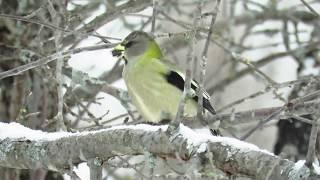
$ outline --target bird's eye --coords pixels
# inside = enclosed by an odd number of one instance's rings
[[[131,47],[134,43],[134,41],[130,41],[125,44],[125,48],[127,48]]]

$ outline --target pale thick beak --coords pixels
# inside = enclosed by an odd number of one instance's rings
[[[121,44],[119,44],[115,47],[114,47],[112,51],[112,55],[118,57],[122,56],[125,49],[125,46]]]

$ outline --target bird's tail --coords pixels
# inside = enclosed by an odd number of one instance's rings
[[[210,129],[211,134],[214,136],[222,136],[220,130],[218,129]]]

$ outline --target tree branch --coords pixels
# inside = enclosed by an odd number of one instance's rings
[[[108,48],[115,46],[115,44],[102,44],[104,45],[100,45],[84,47],[73,49],[67,51],[59,52],[53,54],[42,58],[27,64],[19,66],[15,68],[2,72],[0,72],[0,80],[5,78],[13,76],[18,75],[24,72],[42,65],[46,64],[50,62],[58,59],[58,57],[64,57],[79,53],[85,51],[90,51]]]
[[[278,106],[280,107],[263,108],[259,109],[254,109],[246,111],[237,112],[222,114],[218,114],[209,119],[209,124],[213,124],[215,122],[219,120],[221,120],[221,127],[225,127],[234,126],[237,124],[241,124],[260,121],[267,119],[270,115],[278,111],[280,111],[278,110],[284,107],[282,106]],[[292,104],[288,104],[287,107],[286,111],[282,113],[278,116],[278,119],[282,119],[291,118],[293,113],[294,114],[300,116],[302,115],[313,114],[317,112],[317,109],[313,108],[319,106],[319,100],[313,100],[315,101],[310,101],[298,103],[293,106],[289,106]]]
[[[64,171],[70,169],[70,163],[74,165],[82,162],[86,162],[97,157],[103,161],[105,161],[117,154],[128,155],[135,155],[142,154],[146,151],[162,157],[170,157],[180,159],[187,162],[197,160],[201,162],[196,165],[196,169],[202,173],[213,168],[217,168],[226,173],[250,176],[256,179],[260,179],[264,177],[279,177],[287,179],[294,179],[302,175],[307,175],[310,179],[320,178],[320,176],[310,171],[308,167],[297,168],[293,162],[286,160],[260,149],[254,145],[230,138],[200,135],[188,128],[182,125],[179,129],[179,134],[174,136],[173,140],[165,134],[166,126],[137,125],[135,126],[120,126],[102,130],[96,131],[77,133],[68,133],[64,132],[56,133],[47,133],[26,128],[16,123],[7,124],[1,122],[0,131],[0,165],[6,167],[25,169],[33,169],[41,167],[46,169]],[[18,129],[22,134],[19,135],[9,132]]]
[[[293,53],[297,51],[301,51],[305,52],[305,54],[312,51],[318,47],[319,46],[319,42],[313,42],[315,43],[311,43],[305,46],[301,46],[297,48],[290,51],[275,53],[260,59],[260,60],[255,61],[253,64],[256,68],[258,68],[262,67],[275,60],[288,56]],[[245,68],[233,74],[235,74],[235,75],[227,77],[208,89],[208,93],[211,94],[215,91],[217,90],[221,90],[222,89],[233,82],[254,71],[249,66],[248,68]]]
[[[110,11],[108,11],[96,17],[91,21],[87,24],[86,24],[78,30],[65,36],[64,37],[62,43],[64,48],[77,40],[78,40],[79,33],[85,32],[88,33],[93,31],[110,22],[118,18],[123,15],[130,13],[134,13],[139,12],[143,10],[152,4],[152,0],[138,0],[134,1],[129,1],[116,7],[115,9],[110,9]],[[53,49],[54,47],[54,41],[50,40],[44,43],[44,49]],[[84,38],[86,37],[82,37],[80,38]]]

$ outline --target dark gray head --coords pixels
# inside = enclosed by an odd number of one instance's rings
[[[153,45],[155,44],[157,49],[158,48],[159,48],[157,44],[156,44],[154,40],[150,35],[145,32],[141,31],[135,31],[131,33],[121,42],[120,46],[115,47],[112,52],[114,56],[118,56],[122,55],[122,51],[124,56],[129,62],[130,60],[130,59],[144,54],[148,49],[149,48],[154,47]]]

